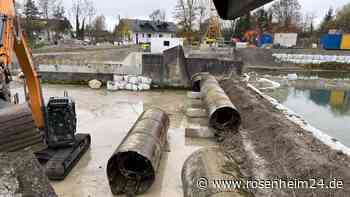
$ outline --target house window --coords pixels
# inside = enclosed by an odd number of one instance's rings
[[[162,38],[164,36],[161,34],[159,34],[159,38]]]
[[[144,32],[142,35],[143,39],[145,36]]]
[[[152,34],[148,34],[148,38],[151,38],[152,36]]]
[[[169,45],[170,47],[170,41],[164,41],[163,45],[168,47]]]

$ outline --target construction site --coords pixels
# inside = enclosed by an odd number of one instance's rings
[[[0,197],[110,197],[115,196],[182,197],[343,197],[350,196],[350,88],[350,51],[345,49],[350,41],[348,34],[328,33],[320,40],[322,47],[295,47],[300,43],[293,33],[277,33],[272,38],[256,30],[247,30],[240,39],[233,37],[228,44],[223,35],[222,20],[240,20],[254,10],[278,1],[266,0],[262,1],[214,0],[209,2],[207,26],[201,36],[190,33],[174,34],[175,24],[135,19],[119,19],[120,39],[113,44],[88,44],[75,38],[61,43],[31,48],[26,34],[20,27],[14,0],[0,0],[0,129]],[[336,37],[339,46],[331,45]]]

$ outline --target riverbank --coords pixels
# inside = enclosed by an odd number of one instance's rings
[[[343,181],[343,189],[330,189],[322,188],[316,185],[316,189],[287,189],[283,188],[273,189],[258,189],[253,192],[255,196],[320,196],[347,196],[350,192],[350,174],[349,170],[350,162],[350,157],[341,151],[327,145],[315,136],[315,134],[300,125],[293,122],[285,116],[285,114],[269,101],[248,86],[247,84],[233,80],[226,80],[221,83],[224,89],[232,101],[238,108],[242,116],[242,129],[240,133],[236,135],[228,135],[222,146],[230,157],[235,159],[240,165],[241,170],[243,174],[247,179],[264,180],[278,179],[289,180],[298,180],[307,181],[311,179],[315,179],[320,180],[327,184],[334,179]]]

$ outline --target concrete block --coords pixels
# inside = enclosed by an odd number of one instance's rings
[[[202,108],[203,104],[202,100],[198,99],[188,99],[187,103],[187,107],[190,108]]]
[[[111,91],[115,91],[119,90],[119,87],[116,82],[112,81],[108,81],[107,84],[107,90]]]
[[[102,86],[102,82],[98,80],[94,79],[94,80],[89,81],[89,87],[93,89],[100,89]]]
[[[215,137],[214,130],[213,132],[212,128],[200,126],[196,128],[186,128],[185,131],[185,137],[196,138],[213,138]]]
[[[120,75],[114,75],[113,77],[113,81],[116,82],[120,82],[124,80],[124,76]]]
[[[197,125],[195,124],[199,125],[198,124],[202,126],[209,126],[209,121],[208,117],[193,118],[187,117],[187,124],[188,126],[186,127],[191,127],[191,125]]]
[[[202,97],[202,93],[200,92],[188,92],[187,95],[188,98],[193,99],[201,99]]]
[[[199,108],[189,108],[186,110],[186,114],[188,117],[195,118],[208,117],[207,111],[205,109]]]

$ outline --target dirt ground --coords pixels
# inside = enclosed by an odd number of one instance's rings
[[[350,157],[340,152],[332,150],[317,139],[309,132],[304,130],[299,126],[290,121],[279,111],[272,106],[269,102],[253,91],[247,88],[246,84],[229,79],[221,82],[222,86],[232,101],[238,108],[242,116],[242,128],[238,135],[228,135],[222,145],[228,155],[232,156],[240,164],[241,170],[247,180],[272,180],[276,179],[308,181],[313,186],[314,179],[318,179],[316,185],[317,189],[258,189],[252,191],[256,196],[274,196],[278,197],[289,196],[298,197],[319,196],[317,197],[327,196],[344,197],[350,195]],[[333,178],[343,182],[343,189],[325,189]],[[325,185],[321,184],[323,179]]]

